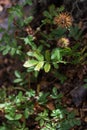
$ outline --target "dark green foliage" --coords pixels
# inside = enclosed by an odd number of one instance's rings
[[[85,60],[84,59],[82,55],[83,53],[80,49],[82,39],[81,38],[82,31],[76,26],[67,28],[63,28],[54,24],[54,17],[58,15],[62,12],[64,11],[64,7],[56,8],[54,5],[50,6],[48,10],[43,12],[43,16],[44,18],[41,23],[41,24],[38,28],[34,28],[34,34],[32,35],[27,33],[25,28],[33,24],[33,18],[32,16],[25,18],[23,12],[22,14],[24,5],[29,4],[31,5],[32,1],[26,0],[26,2],[21,5],[16,5],[9,9],[9,27],[7,31],[0,29],[0,32],[4,31],[3,32],[3,36],[1,40],[0,49],[0,50],[4,56],[5,55],[10,54],[15,60],[15,57],[19,60],[23,67],[21,71],[15,70],[14,75],[15,73],[14,85],[12,88],[12,92],[9,97],[9,94],[7,94],[8,90],[6,89],[4,90],[0,89],[0,109],[2,112],[4,116],[5,121],[2,121],[2,125],[0,126],[0,130],[28,130],[32,128],[28,128],[27,120],[30,120],[32,116],[35,123],[36,121],[40,130],[69,130],[76,125],[80,125],[80,121],[76,118],[74,113],[73,112],[69,113],[66,109],[61,102],[63,96],[64,95],[59,92],[57,88],[55,87],[50,91],[45,92],[41,90],[41,91],[36,89],[38,89],[37,85],[38,77],[41,71],[44,75],[44,73],[51,74],[62,84],[67,80],[67,78],[64,74],[60,72],[60,65],[64,66],[68,64],[72,64],[77,65],[81,63]],[[58,46],[59,39],[61,42],[61,38],[64,38],[69,40],[70,44],[69,46]],[[54,109],[49,109],[48,110],[47,105],[50,100],[54,103]],[[15,30],[19,31],[19,34],[15,35]],[[42,109],[38,111],[37,108],[42,108]],[[10,29],[12,29],[12,33],[10,33]],[[14,24],[11,26],[10,28],[10,24]],[[32,85],[34,89],[31,89]],[[38,107],[36,108],[36,103]],[[87,82],[86,79],[85,82]],[[84,85],[87,86],[87,84]]]

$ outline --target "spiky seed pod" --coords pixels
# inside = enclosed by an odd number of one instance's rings
[[[65,48],[69,46],[70,42],[68,38],[63,37],[57,41],[57,45],[60,47]]]
[[[64,13],[60,13],[59,15],[54,18],[54,23],[59,26],[65,28],[70,28],[68,27],[72,26],[72,21],[73,21],[72,17],[69,13],[65,12]]]

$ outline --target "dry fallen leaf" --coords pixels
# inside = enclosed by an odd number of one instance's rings
[[[46,107],[50,110],[54,110],[55,108],[54,104],[52,102],[48,102],[50,103],[47,103]]]
[[[37,101],[34,105],[34,110],[35,112],[39,111],[43,111],[45,109],[42,105],[41,107]]]

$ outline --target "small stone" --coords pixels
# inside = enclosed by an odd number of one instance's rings
[[[1,4],[0,6],[0,12],[4,11],[3,10],[3,6]]]
[[[85,117],[84,121],[87,122],[87,117]]]
[[[87,88],[84,88],[84,86],[80,86],[82,87],[77,87],[73,89],[70,93],[70,94],[72,98],[73,103],[77,106],[76,107],[80,106],[83,102],[84,101],[85,101],[87,94]]]
[[[36,27],[38,28],[35,30],[40,31],[40,27]]]

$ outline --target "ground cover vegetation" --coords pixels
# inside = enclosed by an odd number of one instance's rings
[[[75,79],[79,80],[83,84],[82,91],[83,89],[86,93],[87,81],[86,75],[82,68],[85,68],[87,63],[86,58],[87,60],[87,44],[84,36],[82,30],[81,25],[74,22],[74,19],[70,13],[66,11],[64,5],[57,7],[53,4],[49,5],[46,9],[42,10],[39,15],[41,17],[38,19],[33,15],[25,15],[24,8],[33,4],[31,0],[27,0],[21,4],[16,4],[12,6],[12,7],[8,9],[8,29],[0,28],[0,32],[3,32],[3,35],[0,41],[0,50],[3,56],[6,57],[7,61],[5,64],[10,60],[9,64],[12,64],[13,68],[10,75],[11,84],[2,85],[0,89],[0,130],[75,130],[79,129],[83,121],[82,120],[77,113],[76,110],[72,109],[73,103],[69,104],[69,97],[67,94],[71,88],[66,88],[69,87],[69,83],[74,83]],[[76,97],[77,99],[75,102],[77,106],[79,106],[78,97]],[[84,97],[82,96],[82,100],[83,102]],[[82,72],[80,75],[79,71]]]

